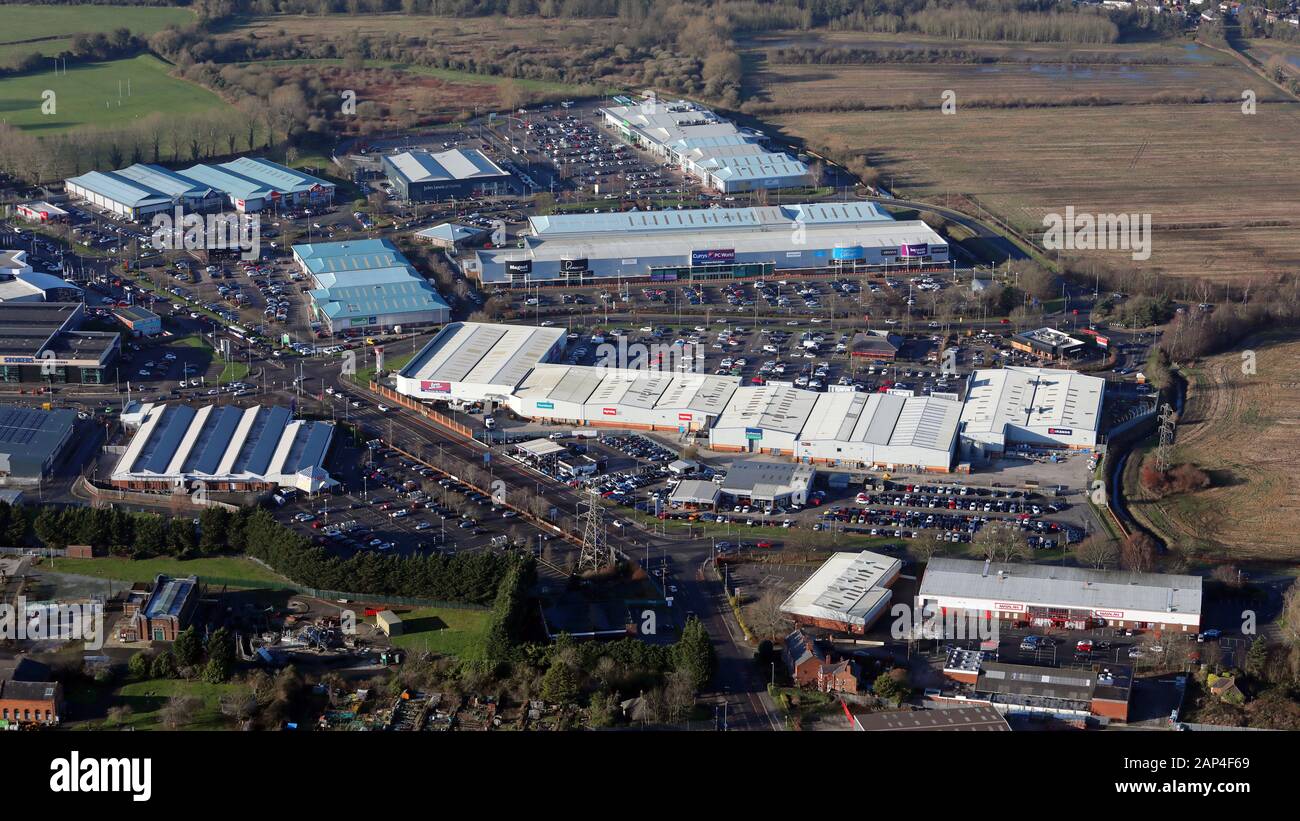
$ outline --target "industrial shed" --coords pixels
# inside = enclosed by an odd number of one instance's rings
[[[892,597],[891,587],[901,573],[902,562],[896,558],[868,551],[834,553],[782,603],[780,610],[799,626],[810,626],[848,634],[863,635],[886,612]]]
[[[605,124],[631,143],[681,168],[710,188],[723,192],[800,187],[813,184],[812,175],[805,164],[785,153],[771,151],[762,133],[738,127],[707,109],[685,100],[668,103],[649,100],[601,109]]]
[[[400,198],[410,201],[420,201],[497,195],[511,192],[513,185],[513,175],[503,169],[477,149],[463,149],[458,148],[438,153],[416,150],[381,156],[382,170]]]
[[[353,241],[294,245],[292,249],[295,261],[303,272],[312,278],[315,288],[309,291],[313,315],[335,334],[350,331],[366,331],[377,328],[412,327],[446,323],[450,316],[450,307],[437,291],[386,238]]]
[[[739,377],[588,366],[538,365],[509,399],[510,408],[522,416],[551,422],[630,429],[683,431],[707,429],[723,410],[729,398],[739,387]]]
[[[482,243],[488,234],[486,229],[470,225],[455,223],[443,223],[414,233],[414,237],[419,240],[448,251],[454,251],[458,249]]]
[[[269,206],[311,204],[327,205],[332,201],[335,187],[333,183],[261,158],[242,157],[235,160],[215,165],[199,164],[180,171],[172,171],[157,165],[138,163],[116,171],[93,171],[65,180],[65,189],[69,195],[120,216],[135,220],[179,207],[188,212],[214,210],[228,203],[241,213],[257,211]]]
[[[807,224],[793,230],[790,224],[760,228],[742,226],[704,232],[635,229],[627,232],[583,235],[553,234],[525,237],[523,247],[481,250],[465,263],[465,270],[485,284],[525,285],[536,282],[577,285],[603,279],[649,279],[653,281],[708,280],[769,276],[782,271],[825,271],[851,276],[877,269],[904,270],[948,262],[947,242],[922,221],[870,221],[859,223]]]
[[[680,505],[690,509],[712,510],[716,508],[722,489],[712,481],[693,479],[683,479],[672,492],[669,497],[669,502],[674,505]]]
[[[14,406],[0,406],[0,486],[37,485],[49,476],[66,451],[75,431],[76,412],[64,409],[50,411]]]
[[[1106,380],[1067,370],[1023,367],[975,370],[969,377],[966,399],[961,412],[961,444],[963,453],[972,456],[996,456],[1018,445],[1034,447],[1084,449],[1094,447],[1097,443]]]
[[[723,495],[739,500],[747,500],[752,503],[762,503],[802,505],[807,502],[816,472],[811,466],[792,463],[757,460],[738,460],[731,464],[720,486]]]
[[[133,436],[110,477],[113,485],[121,488],[177,492],[199,485],[213,491],[268,490],[281,486],[313,493],[337,484],[323,468],[335,427],[328,422],[295,420],[288,409],[281,407],[158,405],[150,407],[138,432]]]
[[[710,433],[710,448],[717,451],[758,453],[794,456],[799,440],[799,435],[813,410],[820,394],[783,385],[765,385],[737,389]]]
[[[456,322],[447,325],[424,346],[397,375],[397,391],[412,398],[474,402],[488,400],[504,402],[537,364],[553,359],[564,350],[565,334],[562,329],[472,322]]]
[[[917,596],[918,611],[939,613],[951,610],[982,612],[1001,621],[1027,621],[1036,626],[1084,630],[1101,622],[1113,627],[1157,629],[1189,633],[1199,632],[1202,608],[1202,579],[1196,576],[1096,570],[1086,568],[1016,563],[996,563],[950,558],[934,558],[929,562]]]
[[[877,466],[892,469],[905,466],[933,472],[948,472],[956,449],[961,403],[926,396],[910,397],[880,393],[838,392],[820,394],[799,436],[795,456],[811,462],[854,467]]]

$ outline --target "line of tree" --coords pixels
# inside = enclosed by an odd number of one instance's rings
[[[1053,64],[1076,65],[1169,65],[1172,61],[1169,56],[1160,54],[1133,54],[1121,52],[1067,52],[1059,54],[1043,53],[1027,54],[983,51],[956,47],[881,47],[869,48],[834,46],[775,47],[766,53],[767,61],[775,65],[870,65],[886,63],[963,64],[1003,64],[1034,65]]]
[[[118,28],[110,32],[80,33],[73,35],[70,47],[57,53],[35,51],[11,57],[6,64],[0,65],[0,76],[26,73],[48,69],[52,64],[52,59],[56,58],[71,65],[88,62],[96,62],[119,59],[136,55],[146,48],[146,41],[132,34],[128,28]]]
[[[70,544],[86,544],[115,555],[141,559],[162,556],[186,559],[217,555],[246,554],[256,558],[295,583],[314,588],[393,596],[404,596],[487,605],[497,604],[509,630],[518,625],[518,599],[503,603],[499,597],[504,579],[513,578],[512,585],[527,585],[531,569],[517,566],[526,560],[491,552],[403,557],[361,552],[345,560],[280,524],[266,509],[246,508],[235,511],[209,507],[200,514],[197,526],[190,518],[129,511],[116,507],[47,506],[35,509],[0,504],[0,533],[13,538],[31,533],[44,547],[63,548]]]

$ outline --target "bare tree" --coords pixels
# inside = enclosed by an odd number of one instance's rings
[[[1024,558],[1027,550],[1027,544],[1023,537],[1010,525],[1000,522],[989,522],[982,527],[975,537],[974,544],[985,553],[987,557],[997,562],[1006,563],[1013,562]]]
[[[1079,543],[1074,549],[1076,559],[1081,563],[1096,569],[1106,569],[1115,565],[1119,559],[1119,548],[1115,541],[1098,534],[1090,537]]]
[[[164,725],[169,729],[175,730],[188,725],[193,721],[200,705],[200,699],[191,696],[173,695],[166,703],[161,711],[161,719]]]
[[[1123,540],[1120,546],[1120,564],[1125,570],[1144,573],[1150,572],[1154,569],[1156,558],[1156,544],[1152,537],[1141,531],[1136,531]]]
[[[787,633],[790,622],[780,608],[785,598],[779,590],[769,588],[761,594],[757,601],[748,607],[745,616],[751,628],[759,638],[779,639]]]

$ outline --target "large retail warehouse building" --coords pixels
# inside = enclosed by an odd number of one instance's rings
[[[201,486],[213,491],[250,491],[287,487],[314,493],[338,484],[327,473],[323,465],[333,437],[334,426],[328,422],[296,420],[287,408],[266,406],[239,407],[209,405],[202,407],[157,404],[145,407],[141,426],[126,448],[111,476],[113,486],[132,490],[177,491]]]
[[[481,250],[463,264],[467,272],[485,284],[520,286],[536,283],[575,285],[607,279],[645,279],[668,282],[765,276],[780,271],[831,271],[848,275],[865,270],[908,271],[949,262],[948,242],[922,221],[897,221],[871,203],[825,203],[731,209],[704,209],[541,216],[530,218],[530,235],[523,238],[523,247]]]
[[[928,564],[916,598],[919,612],[976,611],[1004,621],[1026,621],[1035,626],[1075,629],[1087,629],[1103,624],[1114,627],[1148,629],[1190,633],[1200,631],[1202,604],[1202,578],[1194,576],[1093,570],[1085,568],[1015,563],[996,563],[950,558],[933,558]]]

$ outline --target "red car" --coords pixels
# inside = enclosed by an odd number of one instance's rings
[[[763,540],[757,542],[756,545],[759,548],[771,548],[775,545],[770,541]]]

